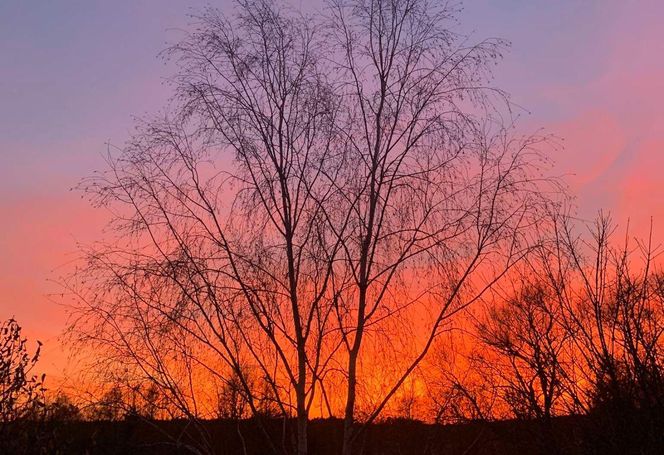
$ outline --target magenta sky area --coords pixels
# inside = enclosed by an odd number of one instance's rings
[[[188,21],[187,13],[210,2],[228,10],[232,3],[191,0],[0,0],[0,318],[17,317],[29,337],[42,339],[46,347],[41,368],[57,378],[64,373],[65,359],[58,337],[64,326],[64,310],[48,296],[59,289],[52,281],[67,271],[76,255],[76,242],[90,242],[99,237],[108,214],[90,209],[77,192],[68,191],[77,181],[102,167],[106,141],[120,146],[132,131],[133,117],[153,113],[165,104],[169,92],[161,81],[172,72],[156,55],[169,42],[177,40]],[[624,228],[629,217],[633,234],[646,232],[652,215],[658,238],[664,238],[664,1],[572,0],[467,0],[460,16],[460,28],[474,38],[499,37],[512,41],[512,48],[496,71],[496,84],[511,93],[514,101],[529,111],[522,114],[521,127],[527,133],[541,128],[564,139],[564,148],[553,153],[558,174],[569,174],[568,181],[577,198],[579,216],[590,219],[600,208],[611,212]],[[293,6],[312,8],[302,0]]]

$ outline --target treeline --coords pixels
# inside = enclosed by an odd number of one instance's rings
[[[619,240],[609,217],[599,217],[586,233],[577,236],[567,218],[559,218],[555,235],[537,249],[525,264],[472,312],[462,316],[465,331],[448,335],[416,375],[427,387],[411,395],[405,390],[396,397],[391,416],[369,427],[354,448],[365,453],[565,453],[660,453],[664,445],[664,369],[661,351],[664,326],[664,276],[656,266],[657,249],[649,242]],[[125,381],[105,385],[106,391],[95,396],[46,395],[43,376],[35,374],[40,345],[31,353],[18,323],[13,318],[2,325],[0,383],[2,418],[0,445],[5,453],[174,453],[261,453],[277,446],[277,452],[293,450],[297,428],[291,415],[282,415],[276,402],[267,399],[253,418],[237,377],[230,377],[217,392],[212,421],[183,414],[156,384]],[[341,420],[316,420],[312,427],[311,449],[319,453],[337,453],[341,448],[337,436],[343,427]],[[417,417],[448,426],[438,428],[418,423]]]
[[[497,421],[523,421],[526,428],[512,444],[527,436],[542,453],[572,453],[582,447],[604,453],[658,453],[664,446],[664,370],[662,350],[664,339],[664,276],[656,263],[659,251],[650,238],[645,241],[631,240],[629,234],[620,235],[608,217],[600,217],[578,234],[569,218],[559,217],[554,224],[555,235],[540,243],[522,265],[471,310],[458,316],[455,327],[464,329],[441,335],[430,358],[413,375],[413,381],[423,385],[416,391],[406,384],[395,397],[382,421],[395,423],[415,419],[449,425]],[[2,324],[0,344],[0,383],[3,448],[19,453],[30,437],[47,446],[69,440],[71,428],[62,433],[62,422],[139,422],[190,421],[195,425],[176,434],[154,429],[151,437],[169,447],[178,447],[174,440],[186,433],[187,444],[196,447],[214,432],[205,419],[229,422],[284,422],[279,431],[260,432],[260,426],[242,423],[245,432],[255,438],[293,441],[295,430],[291,414],[284,414],[268,387],[254,390],[258,412],[252,413],[238,375],[231,375],[218,387],[204,415],[184,414],[167,390],[150,381],[132,381],[129,376],[116,376],[95,395],[47,394],[43,377],[37,374],[40,343],[31,351],[18,323],[13,318]],[[563,416],[586,416],[574,421],[585,435],[571,446],[560,431]],[[133,442],[141,446],[141,436]]]

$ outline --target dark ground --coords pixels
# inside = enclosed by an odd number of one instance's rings
[[[372,425],[357,442],[356,453],[365,455],[504,454],[664,454],[663,416],[633,416],[572,416],[555,418],[548,426],[541,421],[524,421],[474,422],[457,425],[432,425],[410,420],[395,420]],[[200,445],[202,431],[191,423],[183,421],[147,421],[137,418],[130,418],[122,421],[110,422],[85,422],[81,421],[13,424],[0,427],[0,454],[189,454],[186,445]],[[252,420],[238,422],[215,420],[202,422],[213,454],[272,454],[267,439]],[[340,452],[342,425],[341,420],[328,419],[311,421],[309,435],[310,453],[316,455],[336,454]],[[292,448],[291,423],[280,420],[268,420],[266,425],[278,450]]]

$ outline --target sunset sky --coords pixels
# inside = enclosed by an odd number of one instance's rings
[[[169,42],[176,41],[187,24],[187,13],[211,2],[227,9],[231,3],[190,0],[30,0],[1,0],[0,13],[0,318],[17,317],[29,337],[45,342],[42,370],[58,378],[66,365],[58,338],[64,326],[65,312],[49,295],[60,290],[54,282],[69,269],[76,256],[76,242],[89,242],[101,237],[106,213],[91,209],[78,193],[69,191],[78,180],[102,168],[106,142],[120,145],[132,131],[133,117],[158,111],[170,93],[161,81],[172,72],[156,55]],[[467,0],[457,29],[471,33],[472,38],[499,37],[512,41],[512,48],[496,71],[496,85],[512,93],[513,101],[525,108],[520,128],[529,133],[541,128],[560,137],[564,147],[553,155],[557,174],[568,174],[567,180],[577,199],[580,217],[590,218],[599,209],[611,211],[623,227],[629,217],[634,233],[643,233],[653,216],[656,235],[664,239],[664,178],[664,2],[657,0],[627,1],[551,0]]]

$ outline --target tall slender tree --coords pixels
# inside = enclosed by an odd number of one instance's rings
[[[331,265],[340,240],[328,235],[322,209],[334,188],[328,176],[334,176],[339,162],[332,147],[337,103],[319,63],[321,47],[317,25],[298,15],[285,15],[270,2],[239,2],[236,16],[231,20],[210,8],[197,18],[194,30],[165,53],[180,69],[172,81],[175,91],[174,109],[168,117],[145,123],[128,145],[108,159],[109,170],[83,182],[83,188],[98,204],[118,209],[113,225],[119,235],[117,242],[88,250],[86,268],[76,276],[88,280],[83,288],[74,286],[81,298],[73,325],[83,341],[93,341],[114,360],[129,361],[141,372],[167,389],[180,410],[191,417],[201,413],[196,382],[203,373],[222,380],[232,376],[241,384],[242,394],[255,415],[260,411],[245,364],[252,365],[253,375],[262,378],[284,416],[297,416],[297,453],[307,453],[307,420],[325,359],[322,342],[331,306],[327,297]]]
[[[381,321],[402,317],[406,307],[424,306],[433,316],[421,329],[421,345],[367,415],[366,424],[374,420],[425,356],[447,318],[474,301],[530,250],[526,232],[540,216],[544,202],[533,171],[540,158],[536,150],[542,137],[512,138],[499,119],[497,102],[507,102],[504,93],[489,86],[490,68],[499,57],[506,43],[491,39],[471,45],[449,28],[454,11],[447,6],[421,0],[342,0],[330,2],[330,36],[336,50],[331,57],[339,75],[337,85],[343,98],[342,117],[347,165],[335,182],[345,199],[329,217],[332,226],[344,226],[341,255],[342,267],[336,313],[347,356],[347,386],[344,419],[344,454],[350,454],[353,440],[360,366],[365,339]]]

